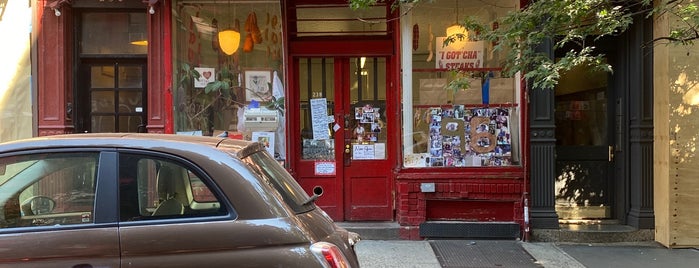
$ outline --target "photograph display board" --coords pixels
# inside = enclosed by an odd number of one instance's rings
[[[462,105],[456,105],[449,108],[435,107],[423,110],[418,110],[429,124],[429,132],[427,146],[427,154],[424,158],[424,166],[433,167],[495,166],[504,166],[511,165],[512,146],[509,126],[510,120],[510,113],[508,109],[502,108],[483,108],[467,109]]]

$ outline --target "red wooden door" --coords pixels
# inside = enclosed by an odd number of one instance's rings
[[[297,153],[293,161],[298,182],[310,193],[317,186],[324,188],[324,194],[315,202],[320,206],[336,221],[384,220],[393,220],[393,191],[390,160],[394,153],[390,133],[396,129],[388,119],[386,109],[394,106],[386,96],[388,65],[386,58],[380,57],[310,57],[294,59],[293,81],[298,81],[293,90],[294,94],[293,107],[298,107],[298,112],[292,115],[293,138]]]

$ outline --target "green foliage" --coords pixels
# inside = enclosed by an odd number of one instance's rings
[[[477,17],[464,17],[460,24],[470,32],[469,39],[496,42],[495,50],[507,51],[503,75],[511,76],[519,72],[538,89],[554,89],[562,73],[580,65],[587,66],[593,70],[603,70],[611,72],[612,67],[603,60],[604,55],[599,53],[589,42],[606,36],[619,35],[626,31],[633,22],[633,16],[639,15],[649,17],[663,15],[676,22],[667,36],[657,37],[653,42],[663,41],[669,44],[691,45],[699,36],[699,8],[693,0],[533,0],[525,7],[498,19],[499,28],[493,30],[485,25]],[[536,50],[537,46],[550,42],[555,49],[574,47],[566,52],[563,57],[556,60],[547,55]],[[376,3],[376,0],[349,0],[351,8],[363,8]],[[398,4],[409,4],[413,7],[433,0],[398,0]],[[444,46],[465,37],[459,35],[447,37]],[[448,85],[449,90],[463,85],[462,81]],[[414,12],[419,12],[419,8],[414,8]]]
[[[449,90],[453,93],[470,88],[470,81],[468,78],[471,76],[467,73],[456,70],[451,70],[450,73],[452,79],[445,87],[446,90]]]
[[[178,72],[179,77],[178,82],[178,92],[180,101],[177,105],[178,111],[183,113],[186,118],[184,122],[186,130],[193,130],[197,129],[205,131],[210,131],[213,126],[213,117],[216,116],[220,117],[219,112],[231,108],[237,103],[231,89],[237,82],[237,75],[226,68],[224,68],[217,72],[215,81],[209,83],[202,89],[193,87],[194,81],[200,78],[201,74],[190,65],[186,63],[182,63]]]

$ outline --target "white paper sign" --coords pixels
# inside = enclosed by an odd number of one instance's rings
[[[375,154],[374,145],[372,144],[364,145],[366,144],[354,144],[353,147],[353,154],[352,159],[356,160],[359,159],[373,159],[375,158]]]
[[[436,45],[436,68],[443,69],[483,68],[484,41],[477,41],[473,42],[467,41],[460,41],[458,40],[445,47],[441,45]],[[446,37],[437,37],[436,44],[443,44]]]
[[[375,155],[375,159],[385,159],[386,157],[386,144],[384,143],[375,143],[374,146]]]
[[[328,127],[328,119],[327,98],[319,98],[310,100],[313,135],[313,140],[326,140],[330,138]]]
[[[199,78],[194,80],[194,87],[197,88],[205,88],[209,82],[215,82],[215,70],[214,68],[202,67],[195,67],[194,69],[200,74]]]
[[[316,162],[314,163],[315,167],[315,175],[336,175],[336,169],[335,162]]]

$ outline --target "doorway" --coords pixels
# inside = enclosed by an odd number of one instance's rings
[[[584,65],[563,74],[555,90],[556,155],[555,169],[556,173],[555,187],[556,209],[560,223],[605,222],[616,218],[615,204],[617,193],[617,174],[615,174],[615,165],[618,140],[616,136],[621,104],[615,98],[614,76],[604,71],[591,71]]]
[[[294,58],[293,65],[298,83],[293,90],[299,97],[291,103],[298,103],[298,119],[292,121],[292,139],[299,153],[293,161],[296,165],[295,169],[299,183],[309,192],[318,187],[322,187],[325,194],[315,202],[335,220],[341,221],[376,220],[393,220],[393,194],[390,158],[394,149],[390,134],[396,130],[394,124],[387,115],[393,110],[393,104],[387,96],[389,62],[387,57],[370,57],[302,57]]]
[[[147,15],[142,10],[100,9],[76,9],[76,43],[80,44],[76,59],[78,71],[75,78],[74,100],[70,107],[76,132],[81,133],[90,132],[94,133],[105,132],[146,132],[147,116],[147,51],[148,47],[147,28]]]
[[[76,94],[76,131],[81,132],[99,133],[104,132],[146,132],[145,128],[147,111],[144,102],[146,95],[147,76],[145,59],[141,60],[127,60],[102,59],[93,61],[84,61],[81,68],[78,90]]]

